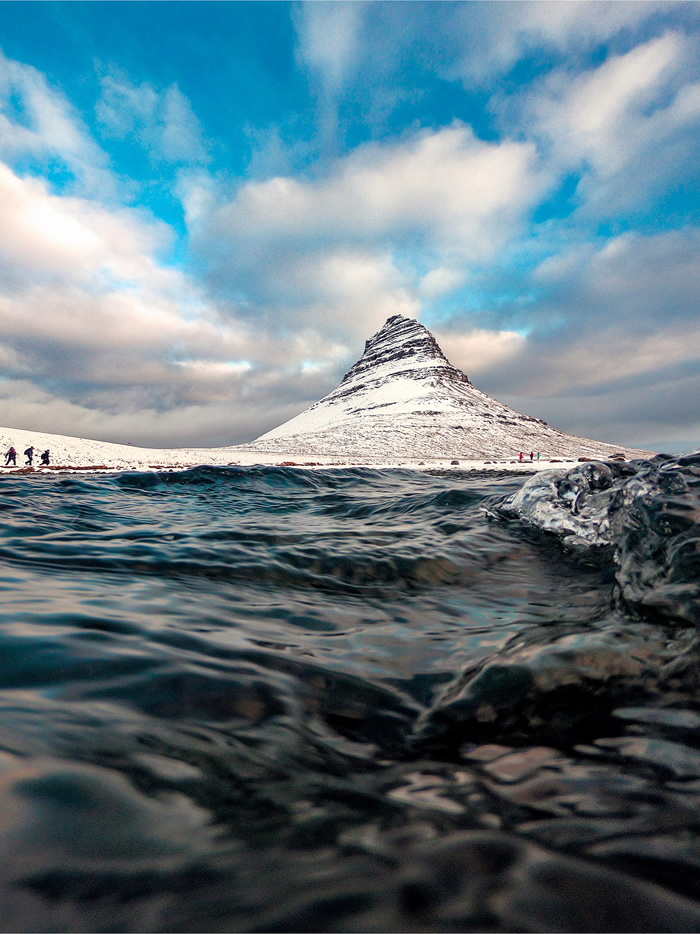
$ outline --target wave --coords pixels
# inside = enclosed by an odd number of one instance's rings
[[[5,816],[0,843],[11,857],[0,862],[0,930],[183,930],[699,930],[696,818],[700,807],[699,680],[700,642],[692,615],[697,583],[697,458],[659,458],[642,464],[588,463],[525,481],[517,475],[235,467],[112,476],[4,477],[0,518],[0,808]]]
[[[588,462],[571,469],[546,471],[529,478],[518,491],[490,505],[491,516],[516,519],[525,524],[556,536],[566,549],[580,551],[610,549],[621,600],[652,619],[698,624],[697,608],[700,596],[700,452],[674,458],[662,454],[650,461],[639,460],[628,463]]]

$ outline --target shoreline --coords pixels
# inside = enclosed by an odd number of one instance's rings
[[[47,466],[5,466],[0,464],[0,476],[52,476],[70,474],[117,474],[131,472],[181,472],[205,466],[210,467],[270,468],[287,467],[309,470],[361,469],[378,470],[410,470],[421,472],[436,470],[448,472],[503,472],[529,474],[551,469],[568,469],[579,463],[605,460],[600,458],[542,458],[538,461],[504,459],[482,460],[433,459],[424,461],[354,460],[341,461],[337,460],[315,461],[294,460],[285,455],[275,458],[256,459],[252,457],[234,461],[213,463],[205,460],[182,463],[91,464],[87,465],[61,464],[51,464]]]
[[[183,471],[201,466],[236,467],[292,467],[309,470],[346,468],[481,471],[486,470],[531,473],[554,468],[568,468],[582,460],[636,459],[643,456],[654,457],[655,453],[605,445],[602,451],[592,444],[590,448],[561,453],[548,450],[530,460],[530,446],[520,462],[517,449],[514,453],[476,457],[442,453],[429,456],[419,453],[412,456],[406,452],[381,455],[375,451],[360,454],[338,453],[323,455],[291,450],[264,452],[245,445],[234,445],[211,448],[186,447],[170,448],[151,448],[10,428],[0,427],[0,453],[3,457],[12,446],[16,449],[17,464],[6,466],[0,460],[0,475],[31,477],[36,474],[89,473],[118,473],[130,471]],[[28,467],[24,451],[33,447],[34,464]],[[50,465],[46,466],[39,464],[42,452],[50,451]]]

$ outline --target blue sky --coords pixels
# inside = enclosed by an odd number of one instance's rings
[[[414,316],[433,331],[450,359],[486,392],[561,429],[609,441],[672,451],[700,446],[700,358],[698,188],[699,45],[700,5],[692,3],[398,3],[3,2],[0,14],[0,424],[154,446],[242,443],[281,423],[333,389],[388,315]]]

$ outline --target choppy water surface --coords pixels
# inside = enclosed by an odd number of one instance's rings
[[[700,457],[626,465],[583,465],[572,472],[523,477],[390,471],[203,468],[186,472],[93,477],[3,477],[0,494],[0,927],[4,930],[698,931],[700,786],[698,609]]]

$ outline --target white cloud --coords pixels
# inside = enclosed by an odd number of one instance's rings
[[[524,2],[507,3],[459,4],[455,7],[451,42],[455,45],[453,57],[446,71],[452,77],[459,77],[467,83],[491,83],[500,75],[509,71],[517,62],[530,56],[557,53],[571,60],[622,33],[627,34],[654,20],[666,16],[684,4],[664,2],[606,2],[602,0],[572,0],[557,3],[528,0]]]
[[[615,212],[643,208],[668,187],[688,182],[694,174],[700,92],[697,82],[697,57],[692,33],[700,17],[697,4],[669,2],[528,2],[517,3],[407,4],[303,4],[297,19],[301,57],[313,74],[322,74],[324,93],[331,96],[343,120],[358,120],[357,99],[366,102],[361,119],[377,135],[387,136],[388,116],[396,106],[423,92],[435,75],[473,89],[476,84],[493,90],[492,103],[507,137],[535,142],[551,175],[582,174],[577,194],[581,214],[590,217],[611,217]],[[498,79],[520,62],[543,75],[520,86],[511,82],[506,93],[499,90]],[[335,28],[347,16],[353,21],[345,30],[339,28],[339,55],[333,56]],[[328,35],[327,56],[321,37]]]
[[[306,64],[319,73],[323,81],[334,92],[341,86],[357,63],[359,35],[364,12],[362,4],[341,1],[331,4],[302,4],[297,8],[296,19],[298,38],[298,56]]]
[[[152,353],[167,360],[171,348],[182,347],[182,353],[207,351],[214,357],[233,354],[241,348],[233,334],[222,333],[214,324],[203,319],[188,321],[183,317],[182,308],[173,301],[152,291],[125,290],[97,292],[73,286],[58,288],[54,286],[50,291],[43,287],[27,289],[14,296],[0,296],[0,336],[20,342],[27,347],[32,346],[42,353],[48,348],[67,348],[72,355],[85,361],[74,365],[73,377],[97,359],[95,370],[99,369],[99,359],[104,357],[114,360],[118,354],[131,353],[135,359],[139,354]],[[123,381],[136,363],[125,360],[119,371],[102,370],[102,382]]]
[[[122,138],[137,133],[142,126],[152,121],[159,103],[159,95],[151,86],[145,83],[139,86],[134,85],[123,77],[118,77],[111,74],[104,74],[101,79],[101,95],[95,106],[95,113],[106,135]]]
[[[561,389],[558,393],[539,396],[531,391],[528,397],[515,393],[500,397],[517,410],[542,417],[551,424],[578,435],[639,448],[668,452],[697,450],[700,445],[700,422],[696,401],[700,393],[700,377],[672,371],[651,381],[613,388],[607,387],[600,393]],[[527,372],[523,371],[521,383],[524,387],[528,384]]]
[[[41,180],[20,177],[0,162],[0,210],[5,221],[0,227],[0,361],[3,365],[4,422],[91,436],[154,444],[177,444],[191,439],[213,444],[250,440],[323,395],[347,363],[347,345],[326,338],[313,320],[296,322],[286,338],[280,338],[274,309],[257,308],[261,317],[270,314],[267,326],[237,318],[229,304],[225,318],[184,272],[162,265],[156,258],[170,235],[168,229],[132,209],[112,210],[83,198],[54,195]],[[329,256],[312,298],[329,316],[336,312],[337,282],[357,280],[356,312],[382,288],[383,275],[395,275],[389,266],[373,265],[370,256]]]
[[[147,83],[135,85],[122,73],[107,73],[101,77],[102,92],[94,110],[106,136],[132,140],[144,148],[154,164],[165,163],[203,164],[209,161],[201,127],[188,100],[174,83],[161,93]]]
[[[476,385],[522,412],[544,418],[552,424],[576,434],[639,447],[677,440],[682,448],[699,428],[697,402],[700,351],[700,326],[697,313],[697,296],[700,291],[700,231],[690,227],[646,236],[630,232],[600,244],[581,243],[540,264],[530,284],[535,299],[528,310],[530,327],[524,347],[512,358],[497,362],[479,378]]]
[[[430,300],[450,293],[461,287],[467,280],[468,276],[464,269],[458,269],[441,266],[437,266],[421,277],[418,289],[419,295],[423,298]]]
[[[619,124],[620,119],[643,115],[664,92],[669,69],[675,71],[685,43],[679,36],[669,34],[636,48],[624,55],[611,58],[594,71],[583,75],[573,81],[562,104],[564,122],[576,154],[582,153],[594,160],[599,171],[615,171],[626,158],[625,149],[630,145],[630,139]]]
[[[21,177],[0,162],[0,210],[4,219],[0,229],[0,265],[6,281],[23,282],[50,280],[96,282],[99,277],[130,280],[148,278],[158,279],[162,286],[172,275],[155,264],[151,255],[168,243],[169,233],[163,224],[148,222],[135,211],[110,210],[86,199],[52,194],[43,180]]]
[[[315,180],[281,177],[242,185],[230,201],[212,197],[210,187],[190,179],[185,191],[194,244],[210,268],[210,283],[224,299],[240,301],[242,313],[257,317],[261,306],[276,305],[279,327],[286,328],[317,318],[318,333],[345,337],[367,327],[377,328],[389,314],[420,315],[418,271],[428,265],[439,271],[423,281],[422,298],[455,286],[471,264],[488,260],[516,234],[528,208],[535,202],[547,181],[538,170],[533,146],[514,142],[488,143],[476,139],[468,127],[458,124],[439,131],[418,133],[388,145],[367,144],[335,162],[324,176]]]
[[[27,380],[0,381],[0,400],[5,424],[40,431],[152,447],[166,447],[223,445],[251,440],[274,426],[266,409],[267,401],[236,406],[229,395],[218,401],[206,398],[201,401],[182,402],[170,408],[134,398],[133,405],[128,405],[123,396],[102,399],[99,405],[90,400],[73,401],[40,388]]]
[[[564,68],[555,70],[542,81],[529,86],[526,93],[499,98],[496,104],[511,131],[521,125],[533,139],[537,139],[553,171],[581,173],[577,194],[582,215],[607,216],[630,209],[639,210],[649,205],[653,196],[690,178],[695,173],[695,152],[700,114],[700,83],[695,81],[696,57],[692,41],[680,33],[669,32],[620,55],[610,57],[598,67],[580,71]]]
[[[364,4],[340,1],[332,3],[303,3],[294,7],[294,18],[297,30],[297,59],[309,69],[318,88],[318,101],[316,112],[321,138],[325,146],[333,148],[338,121],[337,106],[346,84],[350,81],[361,56],[360,34],[365,15]]]
[[[109,158],[90,136],[81,118],[67,99],[58,91],[50,87],[42,74],[32,67],[6,58],[0,51],[0,157],[9,161],[31,157],[46,167],[57,159],[73,174],[76,187],[81,193],[101,196],[106,199],[116,195],[115,181],[109,170]]]
[[[533,146],[516,142],[488,143],[477,139],[468,127],[456,124],[442,130],[418,132],[386,145],[368,144],[335,161],[323,176],[316,178],[280,177],[241,185],[229,201],[213,191],[211,179],[188,177],[181,185],[194,245],[208,268],[209,282],[223,308],[232,302],[236,315],[270,338],[308,329],[314,336],[314,349],[308,354],[287,357],[289,362],[320,363],[322,347],[334,343],[344,347],[335,369],[328,372],[324,393],[333,388],[333,382],[354,359],[364,340],[395,313],[420,319],[424,305],[459,287],[467,278],[470,266],[492,259],[517,233],[530,206],[535,202],[548,180],[539,171]]]
[[[279,303],[288,303],[291,320],[286,320],[280,315],[273,326],[285,329],[312,328],[319,338],[364,339],[394,313],[416,318],[421,313],[420,304],[410,287],[408,277],[397,268],[390,253],[378,249],[344,248],[319,249],[280,257],[265,274],[265,286],[268,294],[276,296]]]
[[[163,112],[160,137],[161,158],[175,162],[202,163],[208,161],[201,128],[188,100],[174,83],[167,90],[163,98]]]
[[[671,129],[674,122],[674,104],[688,59],[689,41],[681,36],[670,33],[637,47],[623,55],[610,58],[595,70],[576,75],[557,72],[547,83],[548,92],[536,102],[536,113],[540,125],[564,150],[570,161],[589,159],[600,176],[614,174],[627,164],[640,148],[659,141],[659,132],[670,119]],[[692,119],[697,113],[689,113],[685,113]]]
[[[182,205],[188,229],[198,230],[216,210],[218,193],[215,179],[204,170],[180,170],[177,177],[174,190]]]
[[[0,211],[5,221],[0,228],[0,353],[6,378],[23,379],[30,373],[37,381],[65,386],[66,400],[108,410],[119,405],[132,410],[136,399],[142,407],[172,408],[192,402],[236,397],[249,352],[261,348],[261,342],[234,320],[223,320],[182,272],[160,265],[156,257],[166,238],[165,226],[146,221],[136,210],[111,210],[82,198],[53,195],[42,181],[21,178],[0,162]]]
[[[554,368],[550,362],[534,372],[529,369],[533,392],[546,390],[551,395],[585,389],[598,389],[622,385],[634,378],[646,375],[655,380],[658,372],[667,372],[684,364],[696,362],[700,355],[700,327],[691,324],[676,325],[672,333],[665,333],[660,329],[655,333],[647,335],[631,332],[603,332],[598,335],[588,332],[580,336],[568,346],[558,348]]]
[[[427,243],[477,259],[486,258],[509,237],[512,225],[541,192],[543,180],[538,176],[534,145],[508,141],[496,144],[479,141],[467,126],[457,124],[439,131],[420,133],[401,142],[382,146],[369,143],[337,162],[327,176],[318,182],[279,177],[243,186],[230,204],[222,207],[213,219],[212,228],[225,237],[318,240],[321,236],[339,240],[354,241],[389,240],[393,237],[413,237],[417,242]]]
[[[442,349],[452,364],[465,372],[470,378],[487,372],[495,366],[514,359],[523,352],[526,344],[526,338],[516,331],[492,331],[484,329],[472,329],[462,333],[444,332],[433,328],[433,333]]]
[[[352,100],[361,86],[369,120],[421,90],[420,81],[415,81],[415,68],[435,73],[447,81],[458,81],[471,90],[476,86],[495,88],[499,79],[521,61],[533,58],[538,68],[550,61],[565,62],[580,68],[595,49],[614,43],[621,52],[650,35],[659,35],[670,23],[691,25],[698,20],[696,5],[682,2],[608,2],[604,0],[569,0],[557,3],[526,0],[522,2],[434,4],[382,3],[300,3],[295,16],[298,38],[298,58],[318,83],[322,108]]]

